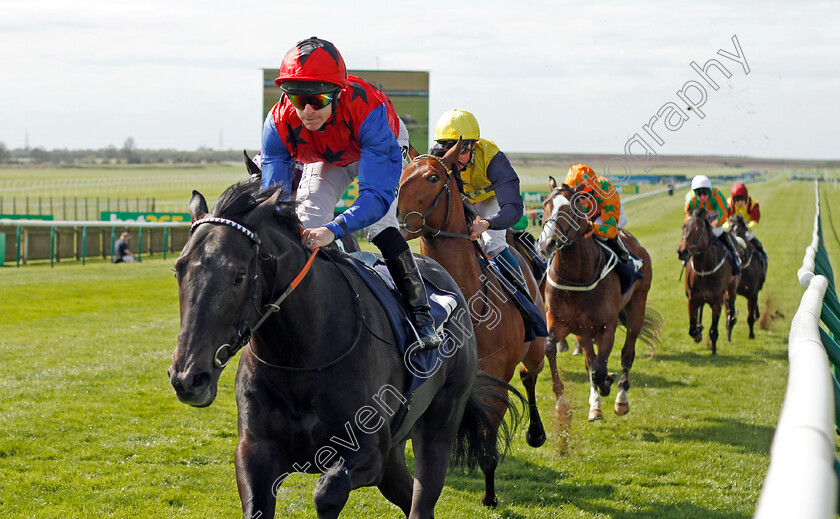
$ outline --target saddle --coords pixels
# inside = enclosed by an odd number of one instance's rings
[[[538,337],[548,337],[548,332],[544,317],[535,304],[527,291],[526,287],[521,287],[517,284],[513,283],[502,273],[505,271],[498,266],[495,259],[488,259],[482,255],[478,255],[478,260],[497,277],[508,295],[513,299],[522,315],[525,328],[525,342],[529,342],[534,340]]]
[[[615,252],[607,245],[599,240],[595,241],[602,247],[607,254],[608,259],[615,255],[615,270],[619,277],[621,293],[623,295],[630,290],[637,280],[645,278],[641,270],[645,262],[636,255],[629,253],[632,261],[632,265],[620,261]]]
[[[352,269],[374,294],[385,312],[393,330],[399,352],[406,361],[407,383],[403,394],[407,398],[431,376],[435,367],[443,361],[444,353],[451,355],[450,349],[443,347],[432,350],[410,350],[411,346],[418,340],[409,316],[410,312],[390,274],[384,261],[380,257],[369,252],[356,252],[343,255],[345,260],[342,264]],[[463,296],[436,286],[427,277],[423,279],[436,329],[440,331],[460,302],[464,305]]]

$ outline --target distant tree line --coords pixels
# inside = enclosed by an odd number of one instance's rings
[[[242,151],[231,150],[219,151],[204,147],[191,151],[169,149],[149,150],[137,149],[133,138],[129,137],[120,149],[112,145],[105,148],[76,150],[62,149],[47,150],[40,147],[25,149],[8,149],[4,142],[0,142],[0,164],[9,165],[43,165],[56,166],[130,164],[145,164],[149,165],[162,164],[217,163],[242,160]],[[257,152],[249,149],[249,153],[252,157]]]

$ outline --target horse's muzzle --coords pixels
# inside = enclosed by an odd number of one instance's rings
[[[684,262],[687,261],[690,255],[689,251],[686,249],[679,249],[678,248],[677,253],[679,259]]]
[[[179,401],[197,407],[206,407],[212,404],[215,399],[216,393],[216,383],[210,373],[202,372],[197,373],[191,370],[180,372],[172,366],[167,371],[171,384]]]

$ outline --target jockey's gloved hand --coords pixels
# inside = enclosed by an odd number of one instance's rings
[[[754,239],[754,233],[751,231],[746,231],[745,236],[748,241],[750,241]]]

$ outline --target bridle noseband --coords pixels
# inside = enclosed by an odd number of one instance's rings
[[[310,256],[302,269],[274,302],[264,306],[267,310],[261,311],[256,302],[259,297],[259,275],[256,266],[258,259],[268,260],[277,258],[268,253],[261,255],[259,247],[261,242],[257,234],[235,221],[219,217],[205,217],[195,221],[190,228],[191,233],[201,224],[209,223],[226,225],[235,229],[246,235],[254,244],[255,249],[254,260],[254,274],[251,289],[251,302],[259,318],[255,325],[249,326],[245,318],[237,329],[237,334],[233,341],[222,345],[218,348],[214,356],[214,364],[219,368],[224,368],[233,356],[247,344],[253,334],[265,321],[273,313],[279,311],[280,305],[300,283],[310,268],[319,249],[315,250]]]
[[[684,249],[688,252],[690,257],[696,256],[707,249],[708,247],[701,249],[699,243],[703,240],[704,236],[711,236],[711,231],[708,227],[708,223],[703,219],[692,216],[691,218],[696,218],[701,221],[702,228],[700,230],[702,235],[695,241],[689,241],[689,237],[693,236],[695,230],[683,235],[681,241],[686,243],[687,247]]]
[[[444,186],[434,199],[432,204],[422,213],[415,211],[408,212],[399,223],[400,228],[411,234],[416,234],[425,231],[429,232],[432,237],[442,236],[467,239],[471,239],[469,234],[454,233],[442,230],[447,226],[449,216],[449,212],[452,196],[449,186],[450,172],[446,165],[441,158],[433,155],[423,154],[414,158],[412,162],[418,161],[420,159],[434,159],[442,168],[446,179]],[[426,225],[426,217],[432,210],[436,208],[440,200],[444,193],[447,194],[444,220],[440,228],[434,228]],[[409,216],[414,214],[420,215],[422,224],[415,230],[408,229],[407,220]]]
[[[585,233],[571,238],[568,237],[568,233],[574,228],[570,226],[568,231],[564,229],[560,231],[559,235],[562,239],[562,244],[558,237],[559,224],[558,226],[556,218],[554,221],[554,230],[551,235],[550,242],[553,242],[556,250],[561,250],[580,240],[588,238],[594,234],[594,227],[587,219],[586,221],[589,226],[589,230]],[[555,191],[563,197],[563,190],[555,187]],[[550,221],[545,221],[543,228],[544,228],[550,224]],[[553,194],[549,194],[549,198],[553,198]],[[575,213],[576,211],[572,206],[572,212]]]

